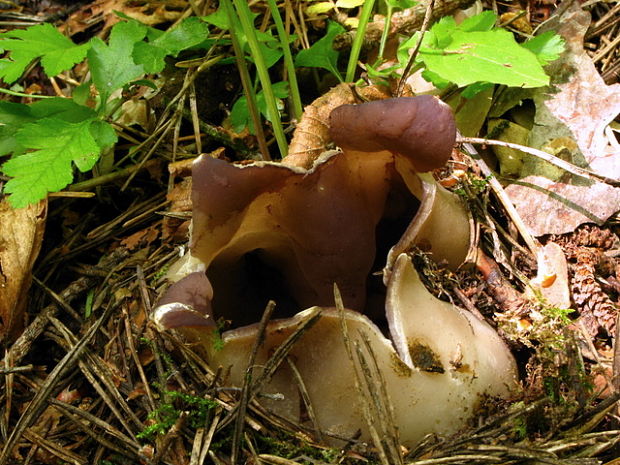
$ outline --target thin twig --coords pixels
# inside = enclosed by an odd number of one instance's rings
[[[24,432],[41,413],[46,407],[46,401],[59,386],[58,380],[62,379],[68,372],[78,361],[87,345],[92,339],[101,326],[110,316],[116,308],[116,305],[109,305],[102,315],[89,329],[74,347],[61,359],[48,376],[45,382],[37,392],[31,402],[27,406],[18,420],[5,443],[0,454],[0,465],[5,465],[12,453],[13,449]]]
[[[419,52],[425,33],[426,32],[432,16],[432,12],[434,4],[434,0],[429,0],[425,13],[423,22],[419,32],[420,32],[420,36],[418,40],[406,66],[403,71],[402,75],[399,81],[396,93],[396,97],[401,97],[404,90],[404,87],[410,71]]]
[[[259,325],[256,339],[253,345],[246,370],[240,398],[236,411],[236,415],[232,440],[231,461],[233,465],[238,463],[239,454],[241,446],[241,439],[243,435],[243,428],[247,406],[251,398],[252,384],[252,376],[256,357],[260,348],[264,342],[267,325],[275,308],[275,302],[269,301],[264,311],[261,319]]]
[[[465,138],[458,134],[457,139],[462,142],[464,147],[477,164],[485,178],[487,178],[491,188],[502,204],[506,212],[515,225],[532,254],[536,257],[540,246],[537,240],[532,236],[506,193],[494,174],[483,159],[479,155],[473,146]]]
[[[542,159],[568,172],[577,176],[596,181],[600,181],[617,187],[620,186],[620,180],[607,177],[577,166],[559,158],[546,152],[525,146],[519,144],[489,139],[459,136],[456,143],[464,143],[501,146],[515,149]]]

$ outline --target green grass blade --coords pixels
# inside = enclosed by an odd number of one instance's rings
[[[352,48],[347,68],[346,77],[346,82],[352,82],[355,76],[355,72],[361,49],[366,29],[374,6],[375,0],[366,0],[365,2],[360,16],[359,23],[355,38],[353,42]]]
[[[242,0],[233,0],[243,31],[246,36],[252,57],[256,66],[258,76],[264,93],[267,106],[267,111],[272,124],[273,131],[282,157],[287,156],[288,146],[284,133],[276,103],[276,98],[273,91],[268,71],[256,35],[252,19],[250,10],[246,1]]]
[[[292,106],[292,115],[298,122],[302,115],[303,109],[296,76],[295,68],[289,44],[289,37],[286,31],[277,7],[275,0],[267,0],[268,5],[275,23],[280,41],[281,46],[284,54],[284,61],[287,72],[291,98]]]
[[[232,5],[229,0],[224,0],[222,3],[228,16],[230,26],[229,30],[239,72],[241,81],[248,104],[248,108],[254,127],[259,147],[263,160],[271,160],[261,121],[260,113],[258,109],[256,96],[243,51],[235,32],[237,28],[240,28],[239,20],[235,16]]]

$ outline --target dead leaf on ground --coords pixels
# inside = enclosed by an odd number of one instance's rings
[[[82,7],[75,12],[60,26],[60,30],[67,31],[71,36],[91,28],[98,22],[104,22],[103,33],[123,18],[116,13],[120,12],[144,24],[151,26],[179,19],[184,10],[189,6],[187,0],[151,1],[105,0],[97,0]]]
[[[43,237],[47,207],[46,201],[20,209],[13,209],[5,199],[0,204],[0,341],[10,339],[20,328],[22,324],[21,317],[26,305],[27,293],[31,283],[31,273],[33,265],[39,253]]]
[[[529,176],[507,187],[506,191],[514,204],[517,211],[533,235],[540,236],[547,234],[562,234],[571,232],[579,225],[585,223],[594,223],[601,226],[610,215],[617,211],[620,205],[620,189],[599,182],[576,185],[553,181],[541,176]]]
[[[540,89],[535,95],[536,111],[535,124],[530,134],[528,146],[549,151],[577,165],[584,166],[607,177],[620,178],[620,151],[609,143],[604,130],[620,112],[620,84],[607,86],[583,48],[583,38],[590,22],[590,16],[576,3],[569,10],[557,19],[557,31],[566,39],[566,49],[561,58],[552,64],[547,70],[551,76],[556,93],[550,94],[550,88]],[[521,180],[505,189],[533,235],[538,236],[551,233],[560,234],[572,231],[580,224],[590,222],[602,225],[620,206],[620,189],[596,182],[587,182],[583,179],[569,176],[535,157],[525,157]]]

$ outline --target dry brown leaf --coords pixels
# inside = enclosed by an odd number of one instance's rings
[[[557,32],[566,40],[566,52],[546,70],[552,77],[553,86],[559,91],[549,96],[549,90],[538,92],[534,98],[536,105],[536,115],[529,142],[534,147],[539,148],[549,144],[551,140],[567,136],[576,142],[583,159],[574,159],[573,163],[578,164],[584,159],[592,170],[608,177],[620,177],[620,153],[610,145],[604,130],[620,112],[620,84],[606,85],[583,46],[584,36],[590,23],[590,14],[583,11],[576,2],[571,9],[565,14],[557,27]]]
[[[46,201],[20,209],[13,209],[5,199],[0,204],[0,341],[10,339],[22,328],[22,314],[25,308],[27,295],[31,282],[31,273],[33,265],[39,253],[43,237],[47,207]]]
[[[562,234],[570,232],[582,223],[593,223],[602,225],[610,215],[617,211],[620,205],[620,190],[603,183],[588,183],[584,185],[575,185],[556,182],[540,176],[529,176],[507,187],[506,191],[529,230],[535,237],[547,234]]]
[[[303,117],[296,129],[289,148],[289,154],[285,159],[284,164],[309,168],[317,157],[326,150],[331,138],[329,134],[329,117],[333,109],[339,106],[347,104],[360,103],[350,84],[343,83],[335,87],[327,94],[315,100],[312,104],[305,107]],[[390,96],[374,86],[356,89],[361,98],[368,100],[377,100],[386,98]]]
[[[104,0],[97,0],[82,7],[71,15],[59,29],[68,31],[71,36],[93,27],[97,20],[104,22],[103,33],[122,19],[116,12],[119,12],[150,26],[177,20],[188,6],[188,2],[184,0],[150,1]]]
[[[551,25],[566,40],[566,49],[561,58],[548,67],[547,72],[552,76],[553,88],[540,89],[534,97],[536,108],[535,123],[528,142],[529,146],[553,152],[577,165],[585,166],[607,177],[620,178],[620,152],[610,144],[605,134],[605,129],[620,112],[620,84],[607,86],[583,48],[583,38],[590,22],[590,16],[576,3]],[[620,189],[570,176],[533,157],[525,157],[522,173],[523,179],[507,188],[507,192],[532,234],[539,236],[551,233],[560,234],[573,231],[579,224],[592,222],[600,225],[620,207]]]
[[[159,237],[160,230],[159,225],[156,224],[136,232],[126,237],[121,240],[121,244],[129,250],[132,250],[139,246],[144,247],[149,245]]]

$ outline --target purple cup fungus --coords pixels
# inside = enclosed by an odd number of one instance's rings
[[[463,263],[470,247],[469,215],[459,199],[436,183],[430,174],[419,173],[443,166],[450,156],[456,131],[451,109],[436,98],[425,96],[342,106],[332,111],[330,134],[342,150],[325,152],[314,159],[310,168],[267,162],[236,165],[202,155],[193,165],[193,220],[189,254],[170,278],[176,280],[153,313],[155,322],[161,330],[177,329],[192,341],[197,341],[209,364],[230,369],[226,384],[241,386],[258,329],[257,323],[268,300],[275,300],[279,313],[267,326],[254,366],[263,366],[276,348],[316,311],[321,312],[318,321],[302,335],[289,352],[288,363],[281,364],[261,389],[262,393],[280,394],[279,399],[261,397],[261,404],[289,420],[310,427],[325,437],[353,438],[360,431],[362,441],[388,433],[369,405],[371,387],[354,388],[361,364],[349,356],[344,342],[342,323],[355,343],[364,335],[366,356],[376,359],[393,414],[393,422],[402,443],[411,447],[428,433],[451,434],[465,426],[484,397],[507,397],[516,381],[515,361],[504,343],[491,327],[455,306],[432,297],[421,282],[407,252],[413,245],[428,251],[435,260],[455,269]],[[223,348],[215,348],[215,320],[230,320],[234,328],[222,333]],[[338,285],[346,309],[340,312],[334,308],[333,283]],[[303,381],[311,403],[304,406],[292,364]],[[314,425],[309,423],[308,411],[313,412]],[[382,269],[383,283],[376,272]]]

